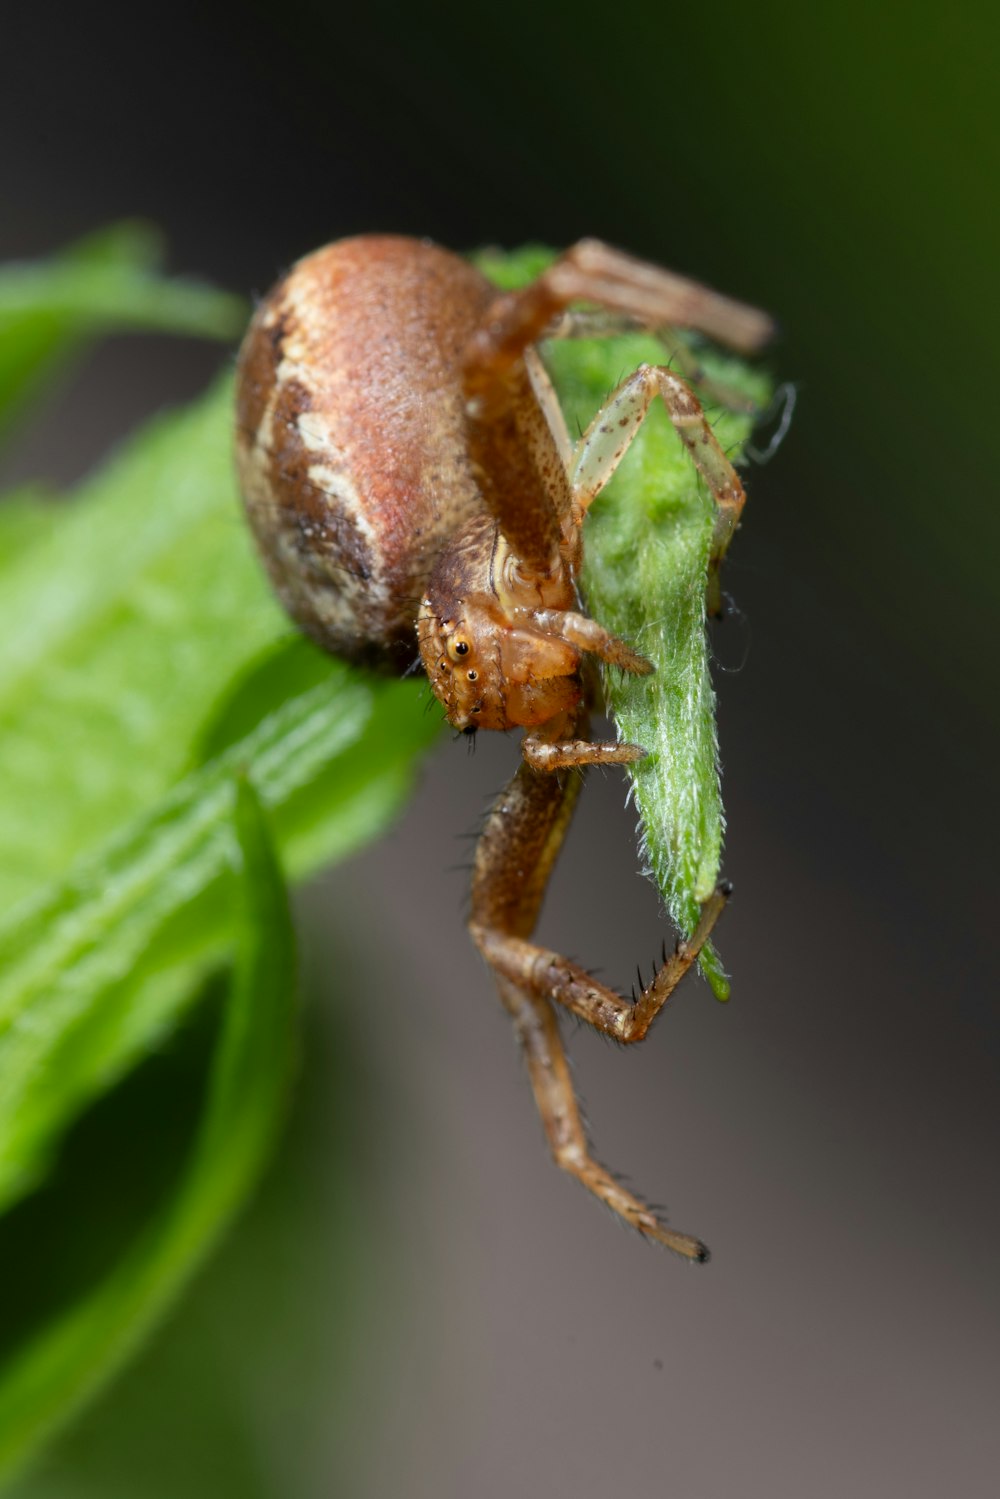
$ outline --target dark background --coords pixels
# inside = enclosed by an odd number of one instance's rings
[[[7,6],[0,114],[0,254],[35,256],[115,217],[144,214],[167,230],[175,268],[260,293],[289,261],[326,240],[367,228],[427,234],[456,248],[600,236],[771,309],[783,323],[772,366],[800,387],[793,431],[772,466],[749,474],[750,503],[726,575],[743,615],[716,638],[733,904],[719,940],[735,984],[727,1009],[692,982],[642,1049],[622,1054],[580,1032],[572,1043],[599,1153],[713,1246],[713,1264],[694,1271],[628,1236],[550,1167],[503,1015],[462,931],[464,833],[517,762],[513,741],[441,746],[407,819],[381,846],[318,882],[300,904],[311,1001],[309,1063],[287,1145],[257,1204],[160,1339],[22,1489],[25,1494],[466,1495],[910,1496],[993,1493],[997,1468],[995,1103],[998,1030],[993,955],[996,571],[995,352],[999,344],[995,19],[984,6],[536,5],[463,13],[449,6],[181,5],[148,12],[113,1],[94,8]],[[664,922],[642,881],[620,779],[592,776],[546,918],[543,937],[622,981],[659,948]],[[27,434],[6,473],[73,480],[142,414],[198,391],[220,359],[214,349],[138,339],[109,344]]]

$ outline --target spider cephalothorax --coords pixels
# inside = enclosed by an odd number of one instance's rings
[[[533,627],[528,612],[518,623],[486,595],[467,597],[443,617],[436,612],[430,597],[424,601],[418,621],[420,648],[430,682],[452,725],[463,730],[469,727],[500,730],[535,727],[578,705],[582,694],[577,676],[581,653],[566,642]]]
[[[559,556],[544,573],[531,571],[521,565],[495,522],[482,530],[477,547],[463,546],[444,550],[432,574],[418,612],[417,630],[422,660],[433,689],[455,728],[511,729],[536,727],[577,706],[582,695],[577,677],[581,652],[544,623],[576,602],[571,575]]]

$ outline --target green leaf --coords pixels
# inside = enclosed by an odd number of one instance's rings
[[[407,683],[370,684],[342,663],[328,663],[324,681],[291,697],[242,738],[191,774],[157,804],[125,826],[101,851],[78,862],[72,873],[14,911],[0,929],[0,1207],[15,1200],[42,1177],[59,1134],[84,1106],[142,1058],[179,1019],[206,967],[225,953],[232,934],[223,890],[234,775],[246,770],[269,809],[289,867],[295,875],[348,852],[384,826],[410,787],[414,751],[429,734],[419,712],[409,733],[395,732],[397,719],[415,706]]]
[[[95,1394],[149,1332],[209,1250],[257,1178],[283,1114],[294,1049],[294,962],[293,939],[283,881],[259,802],[248,780],[238,783],[228,831],[231,854],[234,823],[239,860],[234,919],[237,959],[198,1134],[184,1171],[171,1196],[114,1268],[67,1308],[31,1334],[0,1371],[0,1475],[9,1476],[52,1431]]]
[[[44,506],[46,520],[24,546],[9,545],[0,556],[0,839],[5,855],[0,868],[0,913],[48,879],[59,878],[75,859],[163,795],[188,765],[193,741],[225,685],[289,628],[261,577],[237,503],[229,438],[231,388],[222,381],[210,395],[183,413],[154,421],[66,504]]]
[[[480,271],[502,290],[516,290],[533,280],[552,263],[555,253],[550,247],[536,244],[529,244],[510,251],[488,249],[477,252],[473,258]]]
[[[643,745],[648,755],[628,768],[641,820],[643,854],[675,924],[687,935],[695,928],[701,904],[718,884],[724,824],[719,782],[715,705],[706,641],[705,594],[715,507],[659,403],[648,416],[620,469],[594,506],[588,524],[583,590],[593,612],[609,629],[634,643],[656,666],[646,679],[606,672],[605,696],[622,738]],[[667,363],[666,350],[654,340],[635,338],[575,350],[571,369],[562,348],[552,345],[551,356],[569,421],[588,419],[623,371],[644,362]],[[701,363],[711,377],[761,406],[771,398],[767,381],[737,363],[703,354]],[[751,415],[711,407],[707,412],[723,450],[737,456],[752,429]],[[728,998],[729,986],[713,946],[703,949],[700,965],[717,998]]]
[[[0,433],[66,362],[97,336],[122,331],[155,331],[228,340],[236,338],[247,315],[244,300],[195,281],[164,278],[160,272],[162,252],[159,236],[148,226],[126,222],[94,235],[43,263],[8,264],[0,268]]]
[[[228,379],[190,410],[153,423],[42,527],[17,522],[0,561],[0,956],[0,1204],[11,1203],[42,1179],[60,1134],[86,1105],[142,1059],[182,1017],[209,965],[225,956],[232,932],[221,891],[233,774],[247,769],[270,809],[286,866],[297,876],[351,850],[383,828],[408,794],[419,755],[437,733],[438,717],[421,713],[422,684],[365,677],[294,636],[272,597],[249,540],[233,482],[230,450],[231,388]]]
[[[158,801],[204,753],[203,737],[228,709],[229,694],[279,651],[277,670],[288,677],[285,692],[271,690],[255,704],[258,718],[281,704],[296,680],[290,662],[309,660],[312,682],[329,679],[338,667],[295,636],[271,594],[249,539],[231,470],[231,383],[226,379],[193,408],[150,424],[117,458],[80,488],[72,504],[53,508],[48,525],[20,527],[23,543],[0,552],[0,845],[0,913],[64,873],[82,856]],[[413,757],[432,737],[436,719],[424,720],[417,705],[421,684],[371,680],[365,690],[401,714],[389,737],[402,759]],[[386,751],[376,744],[371,769],[376,780]]]
[[[4,495],[0,501],[0,559],[12,557],[16,553],[24,553],[35,542],[46,535],[57,498],[47,487],[37,484],[28,484]]]
[[[604,695],[622,738],[645,747],[647,757],[628,768],[640,814],[643,854],[674,922],[687,935],[695,928],[700,906],[718,883],[724,823],[719,782],[714,693],[710,676],[705,629],[705,594],[714,505],[659,402],[655,404],[611,482],[592,508],[585,530],[584,596],[595,619],[639,648],[655,665],[654,675],[641,678],[607,671]],[[658,339],[646,334],[549,343],[544,354],[572,433],[582,431],[625,374],[642,363],[669,364],[672,352]],[[706,412],[723,449],[737,462],[759,411],[772,399],[769,379],[738,360],[699,346],[697,362],[713,388],[724,388],[745,408],[735,411],[714,406],[702,390]],[[553,256],[535,246],[502,258],[492,252],[476,259],[483,270],[505,288],[515,287],[532,278]],[[708,945],[701,955],[701,967],[718,999],[728,998],[729,986],[715,949]]]

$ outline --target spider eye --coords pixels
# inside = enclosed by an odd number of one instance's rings
[[[457,655],[464,656],[468,653],[469,649],[468,642],[463,639],[461,639],[457,641],[456,640],[454,649]]]
[[[472,682],[476,681],[478,678],[478,672],[475,670],[469,670],[467,674],[467,679]]]

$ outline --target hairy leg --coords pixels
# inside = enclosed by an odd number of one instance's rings
[[[717,507],[710,560],[709,599],[711,612],[718,612],[718,568],[732,538],[746,498],[737,472],[721,448],[694,393],[683,379],[665,367],[642,365],[608,397],[575,448],[569,472],[574,501],[574,520],[580,526],[591,503],[605,487],[629,448],[655,399],[659,398],[699,473],[709,488]]]
[[[501,1000],[512,1017],[525,1057],[533,1093],[554,1160],[637,1231],[688,1259],[702,1263],[709,1258],[709,1251],[700,1240],[667,1227],[653,1210],[623,1186],[593,1158],[589,1148],[555,1014],[547,1000],[526,993],[500,977],[497,981]]]
[[[588,238],[571,247],[526,288],[499,295],[484,315],[483,324],[468,346],[465,363],[465,384],[470,401],[481,401],[485,409],[527,347],[541,339],[556,317],[575,302],[586,301],[633,318],[646,327],[672,326],[697,329],[744,353],[760,348],[775,331],[770,316],[686,278],[623,253],[599,241]]]
[[[651,328],[666,326],[697,328],[735,348],[748,351],[763,345],[774,329],[767,315],[675,274],[636,259],[595,240],[583,240],[566,251],[530,285],[518,291],[499,294],[488,307],[465,349],[463,375],[468,421],[469,453],[482,482],[483,497],[524,566],[544,576],[560,553],[576,569],[579,562],[579,528],[567,471],[567,433],[553,393],[532,346],[553,329],[553,322],[575,302],[585,301]]]
[[[470,930],[476,945],[493,970],[503,1002],[513,1016],[525,1050],[536,1099],[556,1161],[642,1233],[692,1259],[708,1257],[700,1241],[664,1228],[652,1210],[623,1188],[592,1158],[586,1142],[551,1003],[559,1003],[607,1034],[623,1041],[639,1041],[695,959],[724,905],[728,891],[720,889],[705,906],[697,931],[668,958],[634,1001],[627,1001],[565,958],[529,941],[547,884],[570,819],[581,779],[575,772],[561,769],[547,775],[524,762],[490,813],[477,848],[473,880]]]
[[[581,340],[619,337],[643,331],[651,331],[666,349],[668,366],[673,368],[709,402],[733,412],[760,414],[757,404],[740,391],[722,381],[717,380],[707,372],[684,332],[675,327],[663,325],[650,329],[638,318],[599,309],[573,308],[562,315],[546,332],[546,339]]]

